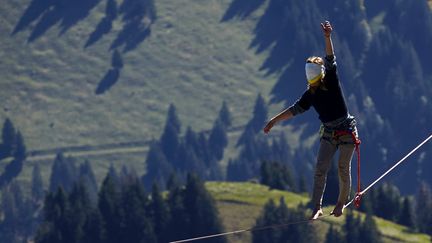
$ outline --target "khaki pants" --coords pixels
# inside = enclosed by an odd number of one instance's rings
[[[351,161],[355,147],[353,139],[351,135],[344,135],[338,138],[334,138],[331,133],[324,133],[321,138],[315,171],[313,193],[312,198],[312,202],[315,207],[320,207],[322,204],[322,199],[326,184],[327,174],[331,165],[332,159],[338,149],[339,149],[338,169],[339,183],[339,191],[338,202],[346,203],[348,201],[351,188]],[[357,137],[357,129],[354,129],[356,135]]]

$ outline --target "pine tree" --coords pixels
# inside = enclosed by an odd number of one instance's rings
[[[396,221],[400,213],[401,204],[400,199],[401,197],[398,188],[393,185],[385,183],[380,187],[379,186],[376,200],[377,200],[374,204],[375,208],[374,209],[375,214],[380,217],[394,221]]]
[[[55,192],[51,192],[46,196],[44,206],[44,220],[36,233],[35,242],[40,243],[63,242],[70,237],[70,230],[69,232],[70,223],[68,219],[69,203],[67,199],[67,195],[64,190],[60,187]]]
[[[285,190],[293,190],[295,186],[294,187],[294,182],[290,171],[287,166],[277,162],[272,162],[264,161],[261,166],[261,183],[268,186],[272,189]]]
[[[17,227],[19,223],[18,206],[15,197],[8,187],[2,188],[1,199],[1,211],[3,215],[2,220],[0,226],[0,242],[16,242],[18,236]]]
[[[342,243],[344,241],[343,236],[340,232],[333,227],[333,224],[331,224],[329,229],[326,234],[325,243]]]
[[[149,206],[151,223],[152,221],[154,226],[154,231],[158,242],[168,242],[168,238],[167,236],[169,231],[168,226],[170,219],[170,214],[168,206],[161,194],[157,185],[155,183],[152,188],[151,201]]]
[[[276,205],[272,199],[271,198],[264,206],[262,213],[258,219],[256,221],[255,227],[261,227],[269,225],[272,225],[277,223],[276,213],[277,209]],[[271,230],[265,231],[256,231],[252,232],[253,239],[252,242],[255,243],[268,243],[279,242],[278,235],[275,235],[275,230],[269,229]]]
[[[170,220],[168,224],[169,232],[167,235],[168,241],[173,241],[186,238],[191,237],[188,233],[188,229],[190,220],[185,210],[185,206],[183,202],[184,200],[184,195],[182,186],[177,182],[176,175],[172,174],[168,183],[167,187],[169,188],[169,192],[167,202],[169,208],[170,214]]]
[[[343,231],[345,232],[345,242],[356,243],[361,243],[359,225],[361,225],[360,218],[354,216],[352,210],[345,210],[346,212],[345,223],[343,227]]]
[[[216,120],[210,134],[209,141],[208,143],[211,150],[212,154],[216,160],[220,161],[223,157],[225,147],[228,145],[228,138],[226,128],[222,121],[220,120]]]
[[[98,209],[93,209],[87,216],[83,226],[82,227],[83,232],[83,236],[80,242],[85,243],[103,243],[108,242],[106,238],[105,237],[105,232],[104,223],[101,215]]]
[[[375,221],[372,216],[371,214],[366,214],[366,217],[363,223],[361,224],[359,234],[359,242],[366,243],[378,243],[382,242],[381,236]]]
[[[408,197],[405,197],[403,201],[402,209],[397,221],[399,224],[404,225],[411,228],[413,230],[417,229],[416,228],[414,212],[414,208],[412,200]]]
[[[210,234],[214,234],[219,232],[223,232],[222,224],[219,218],[214,199],[211,196],[207,190],[205,189],[204,184],[198,177],[189,174],[187,177],[187,181],[186,186],[184,192],[183,203],[186,215],[188,216],[189,222],[187,226],[187,231],[186,231],[189,236],[197,236]],[[226,237],[214,238],[211,242],[226,242]]]
[[[108,243],[113,243],[120,242],[119,234],[118,233],[121,228],[121,222],[119,222],[120,212],[119,213],[120,205],[120,197],[119,193],[120,189],[115,182],[113,177],[108,173],[103,182],[99,193],[98,208],[101,214],[102,219],[104,223],[105,233],[104,237]]]
[[[427,183],[423,182],[422,182],[418,190],[416,197],[416,219],[418,228],[420,232],[424,232],[430,234],[432,234],[432,230],[429,226],[431,225],[432,221],[432,193],[430,187]]]
[[[163,183],[167,180],[168,176],[172,174],[174,170],[173,170],[172,166],[168,161],[160,146],[160,144],[154,141],[150,146],[149,153],[148,151],[146,162],[146,173],[143,177],[143,182],[146,188],[150,188],[151,185],[156,182],[158,185],[163,186]]]
[[[91,165],[89,161],[87,160],[82,164],[80,165],[79,170],[79,177],[82,184],[86,185],[86,190],[87,190],[91,201],[94,206],[97,202],[98,187],[94,173]]]
[[[63,187],[64,190],[68,192],[71,191],[72,188],[77,179],[77,169],[75,166],[75,162],[73,158],[69,157],[64,157],[62,153],[58,153],[56,157],[52,166],[50,180],[49,191],[53,192],[57,191],[57,187]]]
[[[31,188],[32,200],[38,204],[41,204],[43,201],[45,195],[41,173],[39,164],[35,164],[33,167],[32,176],[32,183]]]
[[[119,219],[121,223],[121,227],[117,233],[119,234],[120,242],[143,242],[149,243],[156,242],[156,236],[154,232],[154,228],[152,224],[146,211],[146,209],[149,203],[148,199],[144,191],[143,185],[137,179],[134,183],[129,185],[125,185],[122,191],[120,208],[121,210],[121,214]]]
[[[258,94],[255,103],[253,112],[253,116],[246,126],[244,131],[242,135],[240,137],[237,143],[237,145],[245,144],[246,143],[248,139],[247,138],[252,136],[252,137],[260,131],[263,127],[264,126],[267,119],[268,113],[268,109],[265,101],[261,94]]]

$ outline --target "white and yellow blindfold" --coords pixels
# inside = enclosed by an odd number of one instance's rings
[[[322,65],[317,64],[313,63],[306,63],[305,68],[307,80],[310,85],[311,83],[311,85],[316,83],[322,79],[324,75],[324,66]]]

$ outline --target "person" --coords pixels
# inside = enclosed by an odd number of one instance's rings
[[[299,99],[292,105],[269,120],[263,130],[267,135],[275,124],[281,121],[290,119],[306,111],[312,106],[318,114],[321,122],[319,151],[318,152],[314,175],[314,181],[311,201],[314,207],[310,219],[313,220],[323,215],[322,206],[322,200],[325,188],[327,175],[333,157],[338,149],[339,151],[338,167],[339,185],[339,194],[338,199],[332,214],[337,217],[342,216],[345,203],[348,201],[351,188],[351,161],[355,147],[355,143],[359,143],[355,118],[349,114],[337,72],[336,58],[334,54],[333,46],[331,35],[333,28],[329,21],[325,21],[321,26],[324,35],[326,56],[323,58],[314,56],[307,58],[305,68],[308,85],[307,89]]]

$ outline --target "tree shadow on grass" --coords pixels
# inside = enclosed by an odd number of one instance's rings
[[[60,1],[50,0],[33,0],[22,16],[11,34],[13,35],[27,28],[36,21],[37,21],[28,39],[28,42],[32,42],[41,36],[54,25],[60,23],[60,35],[64,34],[73,26],[86,17],[87,17],[91,10],[98,4],[100,0],[64,0]]]
[[[111,20],[107,18],[103,18],[101,22],[97,25],[96,29],[91,33],[84,47],[85,48],[89,47],[90,46],[95,43],[103,37],[103,35],[107,34],[111,31],[112,27],[112,20]]]
[[[123,29],[119,33],[116,38],[112,43],[110,47],[110,50],[118,48],[124,45],[123,52],[127,52],[134,49],[148,37],[150,36],[151,32],[151,27],[154,22],[157,18],[156,9],[153,1],[146,1],[128,0],[124,0],[122,4],[119,8],[119,14],[122,14],[122,21],[124,22]]]
[[[99,95],[104,93],[108,90],[118,81],[120,74],[120,69],[114,68],[113,68],[108,71],[100,82],[98,86],[95,91],[95,94]]]
[[[232,19],[236,17],[239,17],[240,19],[244,19],[248,17],[263,4],[266,0],[233,0],[227,11],[225,13],[221,21],[227,21]]]

